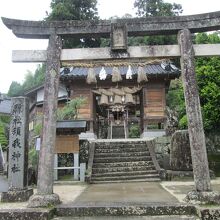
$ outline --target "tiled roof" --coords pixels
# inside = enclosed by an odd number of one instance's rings
[[[63,120],[65,121],[57,121],[56,128],[86,128],[86,121],[84,120],[65,120],[67,121]]]
[[[0,104],[0,115],[1,113],[4,114],[10,114],[11,110],[11,99],[5,99],[1,101]]]
[[[164,75],[164,76],[167,75],[179,76],[180,75],[180,71],[177,67],[172,64],[150,64],[143,66],[147,75],[153,76]],[[86,77],[88,73],[89,68],[85,67],[63,67],[65,68],[61,68],[60,75],[61,73],[61,78],[64,77],[64,78],[68,76],[75,77]],[[118,67],[121,74],[122,75],[126,75],[128,68],[128,66],[120,66]],[[104,67],[107,74],[111,76],[112,72],[113,67]],[[137,66],[131,66],[131,69],[133,74],[137,74],[138,68]],[[98,75],[102,67],[102,66],[98,67],[94,67],[94,72]]]

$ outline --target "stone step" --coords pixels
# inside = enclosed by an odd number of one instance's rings
[[[149,156],[140,156],[138,157],[114,157],[98,158],[94,158],[94,162],[92,163],[102,163],[113,162],[111,163],[118,162],[128,162],[143,161],[151,161],[151,157]]]
[[[95,147],[95,149],[106,149],[121,148],[136,148],[134,147],[139,148],[137,147],[144,148],[144,146],[147,150],[147,148],[146,144],[143,144],[142,142],[142,144],[134,142],[133,143],[129,143],[125,142],[126,143],[120,142],[107,142],[103,143],[99,143],[97,144],[96,142]]]
[[[126,216],[165,216],[169,217],[173,215],[178,215],[176,216],[185,215],[196,215],[197,213],[196,207],[191,205],[183,204],[171,204],[167,203],[165,204],[161,203],[153,204],[125,204],[121,203],[107,204],[102,204],[104,203],[98,204],[99,203],[91,204],[84,203],[82,204],[62,204],[56,207],[56,216],[63,216],[69,217],[84,216],[92,217],[102,216],[105,220],[104,216],[108,216],[107,219],[112,216],[113,215],[118,217],[122,216],[127,219]],[[179,220],[182,218],[177,218]]]
[[[133,157],[146,156],[150,156],[150,153],[148,152],[119,152],[115,153],[95,153],[94,158],[99,158],[114,157]]]
[[[155,180],[159,179],[159,174],[146,174],[144,175],[136,175],[128,176],[130,175],[122,176],[115,176],[99,177],[93,177],[93,176],[92,174],[91,182],[96,181],[109,181],[126,180],[137,179],[135,180],[142,179],[155,179]]]
[[[95,149],[95,153],[109,153],[124,152],[149,152],[149,150],[145,147],[147,146],[141,147],[134,147],[124,146],[126,147],[115,148],[117,147],[111,148],[101,148]]]
[[[151,161],[137,161],[133,162],[135,161],[129,162],[109,162],[104,161],[104,162],[100,163],[102,162],[97,163],[93,163],[93,168],[107,168],[112,167],[110,168],[117,167],[129,167],[146,166],[153,166],[153,162]]]
[[[98,173],[94,173],[93,171],[92,175],[92,179],[94,176],[94,178],[99,177],[114,177],[129,176],[133,176],[146,175],[151,174],[158,175],[158,172],[155,170],[144,170],[140,171],[135,171],[119,172],[112,172]]]
[[[168,216],[164,215],[158,216],[154,215],[156,216],[126,216],[126,220],[199,220],[199,218],[195,216],[183,215],[170,215]],[[55,220],[105,220],[125,220],[125,216],[110,216],[106,218],[104,218],[101,216],[88,216],[86,217],[56,217],[52,219]]]
[[[156,168],[153,166],[135,166],[127,167],[129,166],[121,167],[123,166],[115,167],[111,167],[107,166],[109,167],[93,168],[92,171],[94,173],[99,173],[114,172],[123,172],[136,171],[149,170],[153,170]]]
[[[0,209],[0,220],[30,220],[28,219],[36,220],[34,219],[41,220],[47,220],[52,219],[52,218],[54,215],[54,210],[50,208],[21,208],[13,209],[15,208],[8,209],[10,208],[5,209],[4,208]]]
[[[129,182],[127,183],[140,182],[159,182],[162,180],[158,178],[144,178],[142,179],[134,179],[120,180],[121,179],[117,180],[103,181],[92,181],[89,183],[94,184],[103,184],[118,183],[125,183]]]

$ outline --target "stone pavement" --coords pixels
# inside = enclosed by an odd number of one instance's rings
[[[85,204],[88,206],[102,206],[114,204],[117,205],[126,204],[130,205],[137,204],[150,204],[154,206],[159,205],[164,205],[175,204],[176,206],[180,206],[184,205],[183,199],[187,192],[192,190],[194,185],[192,181],[175,181],[177,182],[170,181],[160,183],[156,182],[119,183],[107,184],[96,184],[92,185],[71,183],[68,184],[64,182],[58,185],[55,184],[54,189],[55,193],[59,194],[60,198],[62,202],[61,206],[66,207],[73,205],[79,206]],[[28,202],[24,202],[20,203],[0,203],[0,214],[2,210],[13,210],[20,209],[24,212],[30,210],[26,208]],[[104,219],[115,220],[119,219],[123,220],[125,217],[117,217],[107,216],[103,217],[99,216],[91,217],[82,217],[78,218],[68,217],[56,217],[55,220],[68,220],[72,219],[89,220],[87,219],[95,220],[95,219],[99,220]],[[140,217],[136,216],[126,216],[126,220],[127,219],[147,220],[150,219],[158,220],[162,219],[166,220],[168,216],[163,217],[157,216],[153,216],[149,217],[145,216]],[[212,185],[214,190],[220,191],[220,178],[212,181]],[[198,219],[195,217],[190,217],[183,214],[182,216],[175,217],[175,215],[169,217],[170,220],[179,219]],[[5,184],[1,184],[2,186]]]
[[[165,182],[161,182],[161,186],[168,192],[177,198],[179,202],[184,202],[184,199],[186,195],[188,192],[193,190],[194,188],[194,182],[192,181],[163,181]],[[220,192],[220,178],[215,178],[217,179],[211,180],[212,186],[212,190]]]
[[[100,184],[95,184],[89,185],[75,201],[75,202],[80,203],[118,203],[116,202],[125,203],[152,203],[161,202],[159,203],[168,202],[173,202],[175,203],[179,201],[172,195],[168,192],[157,182],[137,182],[133,183],[122,183]]]

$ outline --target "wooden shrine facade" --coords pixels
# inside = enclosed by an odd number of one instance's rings
[[[141,62],[143,72],[145,79],[145,81],[138,82],[140,73],[138,73],[140,63],[130,63],[127,65],[122,65],[117,67],[118,74],[120,79],[114,80],[114,71],[116,70],[114,64],[111,66],[104,66],[88,67],[65,67],[61,69],[60,81],[67,87],[70,92],[70,99],[81,97],[85,98],[86,102],[83,106],[79,108],[77,118],[80,119],[87,120],[88,122],[90,132],[95,133],[96,137],[101,138],[114,138],[114,136],[108,134],[111,124],[122,126],[126,123],[125,125],[128,129],[132,125],[136,124],[140,128],[141,134],[145,129],[149,129],[152,125],[157,128],[164,124],[166,120],[166,113],[165,115],[166,104],[165,95],[170,83],[170,80],[180,76],[180,70],[171,63],[163,61],[159,62],[158,60],[144,65]],[[94,83],[88,81],[88,71],[93,71],[95,79]],[[106,72],[105,78],[100,79],[100,74],[101,70]],[[123,128],[127,135],[121,137],[128,138],[128,132]],[[109,128],[104,131],[105,127]]]

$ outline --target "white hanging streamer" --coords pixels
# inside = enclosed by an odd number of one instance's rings
[[[126,75],[126,79],[132,79],[132,73],[131,66],[129,65]]]
[[[99,76],[100,80],[105,80],[107,76],[106,72],[103,66],[102,69],[100,71]]]

